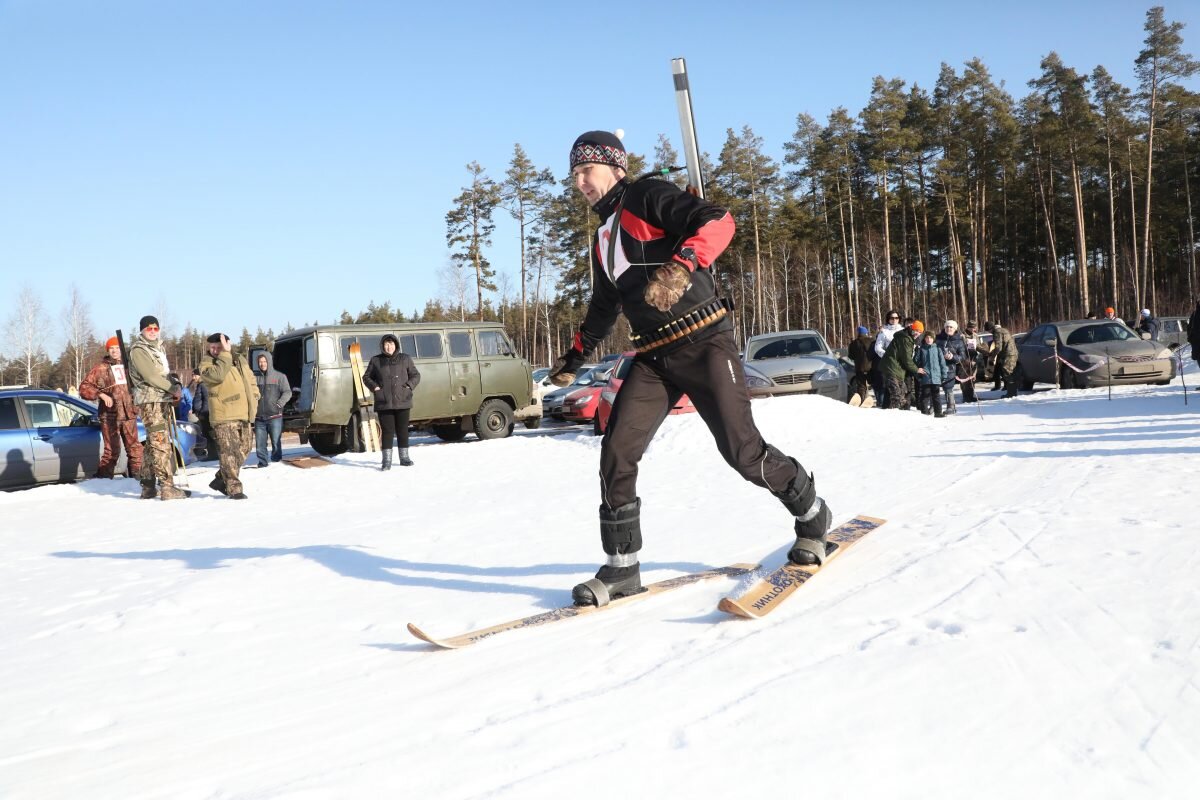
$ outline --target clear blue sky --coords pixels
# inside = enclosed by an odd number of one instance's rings
[[[650,154],[660,132],[680,141],[668,61],[687,57],[701,148],[718,153],[727,129],[750,125],[778,159],[801,111],[823,120],[838,104],[858,113],[877,73],[932,87],[942,61],[956,66],[979,56],[1017,98],[1051,49],[1081,72],[1102,64],[1129,86],[1149,3],[1115,0],[971,2],[672,2],[588,4],[538,1],[433,3],[281,0],[0,0],[0,320],[13,313],[18,287],[30,283],[47,309],[50,354],[61,349],[58,317],[72,282],[87,296],[98,332],[134,327],[140,315],[164,308],[172,333],[189,323],[209,331],[326,322],[384,300],[409,313],[440,293],[435,273],[447,260],[444,216],[469,178],[464,165],[475,159],[499,179],[518,141],[537,165],[565,176],[568,145],[583,130],[624,128],[629,149]],[[517,252],[512,224],[501,218],[490,260],[516,284]],[[1185,48],[1200,56],[1200,3],[1165,3],[1167,19],[1186,23]]]

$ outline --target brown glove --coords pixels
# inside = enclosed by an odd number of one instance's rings
[[[687,268],[678,262],[673,261],[662,265],[656,269],[653,277],[646,287],[644,298],[647,303],[662,312],[667,312],[682,296],[690,286],[690,273]]]

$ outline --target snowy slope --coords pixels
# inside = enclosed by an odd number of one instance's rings
[[[233,504],[203,488],[186,502],[139,502],[134,481],[92,482],[0,495],[0,798],[478,798],[749,796],[782,791],[825,798],[1195,797],[1200,776],[1200,555],[1193,493],[1200,470],[1200,395],[1186,404],[1178,381],[1172,386],[1060,392],[991,401],[942,421],[910,412],[858,409],[811,396],[755,402],[755,416],[768,439],[811,469],[838,519],[865,512],[890,520],[764,621],[727,619],[713,609],[733,579],[700,584],[637,604],[536,630],[510,632],[461,651],[436,651],[410,637],[406,621],[445,636],[561,605],[602,559],[596,519],[599,440],[583,432],[536,431],[497,442],[416,443],[414,468],[379,473],[373,456],[345,455],[329,468],[246,470],[247,502]],[[781,560],[792,534],[782,506],[723,465],[698,415],[669,418],[642,463],[644,581],[735,561]],[[191,484],[205,487],[212,469],[194,469]]]

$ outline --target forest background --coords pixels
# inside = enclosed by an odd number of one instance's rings
[[[845,345],[857,324],[876,329],[886,310],[894,307],[936,326],[946,319],[1004,322],[1013,331],[1111,306],[1131,322],[1144,307],[1159,315],[1189,313],[1198,299],[1193,188],[1200,151],[1200,94],[1192,90],[1200,65],[1185,48],[1182,26],[1156,5],[1145,14],[1143,47],[1134,60],[1135,86],[1120,85],[1102,65],[1083,71],[1049,52],[1019,100],[993,79],[985,63],[975,58],[956,68],[944,63],[932,89],[899,78],[875,77],[867,105],[856,113],[838,106],[822,121],[800,113],[781,161],[773,160],[751,126],[728,130],[717,156],[703,155],[707,196],[733,212],[739,232],[715,268],[720,288],[735,304],[739,338],[771,330],[813,327],[835,346]],[[468,181],[446,210],[445,236],[451,259],[439,269],[439,296],[406,313],[386,300],[308,323],[394,322],[481,319],[502,321],[521,352],[534,363],[549,364],[569,339],[585,311],[591,280],[590,238],[599,222],[572,186],[531,161],[518,142],[503,173],[492,173],[476,162],[468,164]],[[94,329],[89,301],[73,284],[57,313],[29,286],[13,287],[0,383],[63,387],[77,385],[111,333]],[[164,340],[172,366],[185,375],[202,356],[206,331],[174,323],[163,299]],[[666,135],[661,133],[654,153],[630,153],[633,175],[682,163]],[[492,241],[498,215],[510,215],[517,225],[519,254],[497,255]],[[277,332],[245,327],[238,345],[270,344]],[[622,321],[603,346],[608,352],[626,348],[629,331]],[[511,277],[493,266],[499,258],[520,264]]]

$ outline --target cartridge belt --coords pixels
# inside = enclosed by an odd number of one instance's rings
[[[732,304],[726,298],[717,298],[690,311],[679,318],[651,330],[636,332],[631,335],[631,343],[637,353],[645,353],[676,341],[700,330],[724,318],[732,308]]]

